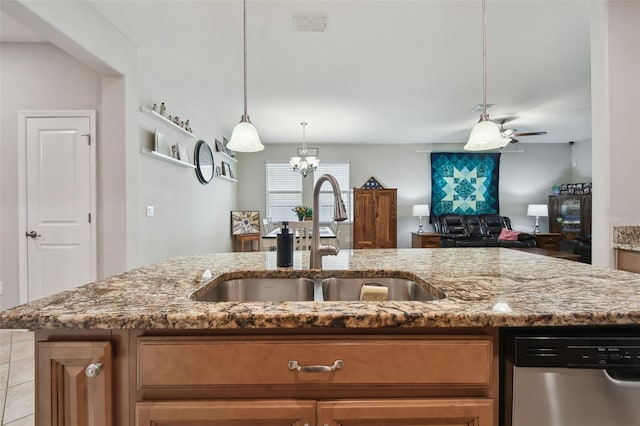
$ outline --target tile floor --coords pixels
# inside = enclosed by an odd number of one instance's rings
[[[0,330],[0,426],[33,426],[35,422],[34,413],[34,398],[35,394],[34,381],[34,373],[35,369],[34,360],[34,333],[22,330]]]

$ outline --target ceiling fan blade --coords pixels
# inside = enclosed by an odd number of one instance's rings
[[[530,136],[541,135],[545,135],[548,133],[545,131],[540,131],[538,132],[526,132],[516,133],[512,136]]]

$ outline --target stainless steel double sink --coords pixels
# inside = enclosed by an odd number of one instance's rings
[[[232,279],[208,285],[192,294],[191,298],[196,301],[219,302],[275,302],[298,301],[359,301],[361,288],[364,284],[382,286],[387,288],[387,301],[429,301],[443,299],[447,295],[425,283],[423,287],[416,282],[406,278],[390,277],[377,278],[369,277],[354,278],[350,277],[310,278],[248,278]]]

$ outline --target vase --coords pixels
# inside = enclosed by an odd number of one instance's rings
[[[301,221],[305,220],[304,219],[304,215],[302,214],[298,214],[297,217],[298,215],[298,220]]]

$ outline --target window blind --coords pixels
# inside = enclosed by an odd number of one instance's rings
[[[291,210],[296,206],[302,204],[302,176],[298,173],[294,172],[288,163],[266,162],[266,186],[267,216],[274,222],[297,220],[295,213]]]

